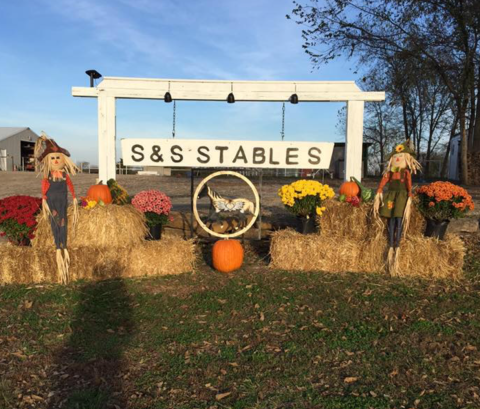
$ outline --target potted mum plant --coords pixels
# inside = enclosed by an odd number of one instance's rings
[[[333,198],[335,194],[332,188],[313,180],[298,180],[288,185],[284,185],[279,189],[278,194],[287,210],[299,217],[301,221],[301,232],[305,234],[313,233],[318,230],[315,221],[316,216],[321,216],[326,208],[323,205],[324,201],[328,199]]]
[[[36,216],[40,211],[42,200],[39,198],[17,195],[19,196],[13,196],[0,200],[0,236],[5,237],[13,244],[21,246],[27,246],[34,237],[34,233],[37,225]]]
[[[449,182],[435,182],[420,187],[416,190],[417,204],[418,209],[427,220],[427,225],[425,233],[426,236],[443,239],[450,220],[464,217],[467,212],[474,209],[474,204],[471,197],[465,189]]]
[[[164,193],[157,190],[149,190],[140,192],[134,196],[131,203],[136,209],[145,214],[147,226],[149,227],[151,239],[160,240],[163,227],[170,219],[170,211],[172,207],[171,199]]]

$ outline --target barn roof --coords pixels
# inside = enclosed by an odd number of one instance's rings
[[[30,128],[26,127],[0,127],[0,141],[6,139],[19,133]]]

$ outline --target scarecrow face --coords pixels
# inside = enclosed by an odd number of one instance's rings
[[[397,168],[403,169],[407,168],[406,155],[405,153],[397,153],[393,155],[392,160],[392,167]]]
[[[54,171],[60,171],[64,169],[65,165],[65,159],[64,154],[60,153],[51,153],[47,155],[46,159],[50,164],[50,168]]]

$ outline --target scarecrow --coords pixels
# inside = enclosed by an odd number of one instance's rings
[[[70,154],[67,150],[60,147],[53,139],[49,139],[43,131],[41,136],[37,141],[35,147],[35,157],[37,161],[37,170],[43,174],[42,187],[42,207],[44,219],[50,220],[51,228],[56,248],[56,261],[59,274],[63,283],[67,283],[70,260],[69,254],[67,248],[67,234],[68,218],[67,214],[68,204],[68,191],[69,189],[73,199],[73,221],[75,226],[78,219],[78,203],[76,198],[74,188],[70,176],[76,174],[77,168],[70,158]]]
[[[388,164],[377,191],[374,203],[374,212],[377,217],[381,216],[388,219],[388,241],[389,245],[388,258],[388,268],[391,274],[396,275],[398,267],[400,241],[403,233],[406,234],[411,215],[412,195],[412,173],[414,174],[421,169],[421,165],[415,158],[415,153],[409,139],[403,143],[396,146],[394,150],[387,156]],[[384,196],[383,189],[388,183],[388,191]]]

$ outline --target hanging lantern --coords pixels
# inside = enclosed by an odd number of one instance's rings
[[[164,98],[164,102],[167,103],[171,103],[172,101],[172,97],[170,93],[170,82],[168,82],[168,91],[165,93]]]
[[[227,100],[228,103],[235,103],[235,98],[233,92],[233,83],[231,83],[231,93],[228,95]]]

